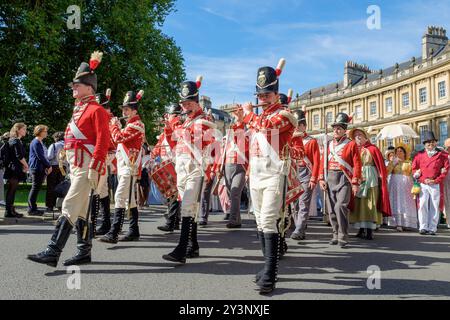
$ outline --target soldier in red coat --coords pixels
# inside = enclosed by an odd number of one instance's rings
[[[43,252],[27,257],[32,261],[56,267],[61,253],[74,226],[77,231],[77,244],[78,252],[74,257],[66,261],[64,265],[76,265],[91,262],[91,253],[93,229],[91,224],[86,220],[90,200],[88,195],[97,189],[100,175],[105,171],[105,163],[109,145],[109,129],[108,125],[109,117],[107,111],[97,103],[95,93],[97,89],[97,77],[94,71],[100,63],[102,54],[98,52],[94,52],[91,57],[90,64],[82,62],[71,85],[74,97],[77,102],[74,108],[72,118],[65,131],[65,148],[70,167],[71,185],[62,205],[62,214],[57,222],[55,230],[47,247]]]
[[[175,249],[168,254],[163,255],[163,259],[173,262],[181,263],[185,263],[187,258],[194,258],[199,256],[199,245],[197,239],[197,221],[200,211],[200,207],[201,195],[204,184],[208,183],[210,176],[205,176],[205,172],[209,171],[204,160],[208,158],[206,152],[209,145],[214,141],[206,136],[210,129],[215,129],[215,124],[209,121],[207,114],[203,112],[202,108],[199,104],[199,90],[202,78],[198,77],[196,82],[188,81],[182,83],[182,87],[180,95],[180,103],[184,113],[188,116],[182,125],[165,130],[168,138],[171,137],[169,143],[175,151],[175,168],[177,176],[177,186],[179,195],[181,199],[181,214],[182,218],[181,231],[179,242]]]
[[[333,140],[327,143],[327,153],[322,155],[319,173],[319,182],[321,187],[325,192],[325,197],[326,205],[328,209],[333,230],[333,237],[329,245],[339,245],[344,248],[348,243],[349,209],[351,199],[357,194],[361,180],[361,173],[362,165],[359,151],[355,142],[350,140],[346,134],[346,130],[351,119],[346,113],[339,113],[336,118],[336,121],[331,125],[333,129]]]
[[[254,114],[251,102],[242,106],[245,115],[244,120],[248,127],[251,134],[249,158],[249,178],[250,192],[257,225],[257,230],[265,260],[265,268],[257,274],[256,279],[260,294],[268,294],[274,290],[281,250],[281,236],[283,232],[280,227],[282,218],[283,196],[284,183],[287,178],[289,168],[285,164],[285,149],[289,150],[291,139],[296,123],[296,119],[279,101],[279,78],[285,63],[283,58],[276,69],[269,67],[263,67],[259,69],[257,75],[256,94],[259,101],[263,106],[263,112],[259,115]]]
[[[438,227],[440,215],[441,190],[442,184],[449,171],[448,153],[442,150],[437,148],[437,140],[432,131],[424,133],[424,141],[425,149],[417,154],[413,161],[412,168],[414,177],[419,180],[421,185],[420,200],[420,205],[418,214],[420,227],[420,234],[425,235],[435,235]]]
[[[117,153],[116,153],[118,172],[118,183],[115,195],[115,212],[112,226],[108,233],[99,239],[99,241],[114,244],[120,241],[138,241],[140,236],[138,221],[139,215],[135,197],[136,187],[136,183],[140,176],[142,152],[142,147],[144,142],[145,130],[145,126],[138,114],[139,105],[144,92],[141,90],[137,94],[133,91],[127,92],[122,107],[123,116],[127,119],[125,127],[121,129],[121,124],[118,118],[115,117],[110,120],[110,128],[112,140],[117,146]],[[130,219],[129,231],[125,236],[119,237],[124,221],[125,213],[128,208]]]
[[[158,141],[153,150],[151,155],[153,159],[160,158],[161,162],[169,161],[174,162],[175,160],[174,153],[168,141],[172,138],[171,134],[172,132],[171,127],[175,128],[182,124],[180,115],[182,111],[180,104],[174,104],[169,107],[166,117],[165,128],[159,137]],[[168,211],[166,217],[166,222],[163,226],[158,226],[158,230],[165,232],[172,232],[175,230],[179,230],[179,226],[181,218],[181,213],[180,209],[181,203],[177,198],[168,200]],[[169,130],[168,137],[166,134],[165,130]]]
[[[313,138],[306,133],[307,126],[306,119],[306,113],[302,110],[295,110],[294,114],[298,120],[298,126],[293,135],[292,141],[294,151],[296,145],[300,145],[303,147],[304,153],[297,158],[297,167],[299,180],[301,181],[304,192],[300,197],[299,202],[299,207],[295,222],[296,229],[291,236],[292,239],[297,240],[304,240],[306,237],[306,233],[307,223],[309,216],[311,202],[316,200],[313,196],[318,180],[320,164],[320,153],[319,146],[316,139]]]

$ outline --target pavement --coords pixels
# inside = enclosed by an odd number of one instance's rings
[[[307,240],[300,242],[288,239],[289,253],[280,263],[279,278],[276,289],[272,295],[265,297],[259,295],[252,281],[255,274],[263,267],[263,260],[256,235],[254,217],[244,214],[243,229],[227,230],[222,215],[211,215],[208,227],[199,229],[200,258],[190,260],[184,265],[175,265],[162,259],[162,255],[170,252],[178,242],[179,232],[167,235],[156,229],[163,221],[164,207],[152,206],[142,211],[140,227],[142,236],[139,242],[108,245],[94,240],[93,264],[80,266],[79,273],[73,274],[62,265],[62,261],[74,254],[76,249],[76,235],[70,237],[57,268],[36,264],[27,260],[26,255],[43,250],[52,233],[55,224],[46,217],[39,219],[19,219],[18,224],[0,224],[1,253],[0,258],[0,299],[139,299],[248,300],[336,299],[341,300],[450,299],[450,230],[442,229],[435,237],[383,229],[376,233],[373,241],[352,239],[350,247],[344,249],[328,245],[330,237],[330,227],[319,221],[310,221]],[[126,223],[123,230],[129,229]]]

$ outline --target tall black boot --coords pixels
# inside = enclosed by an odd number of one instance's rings
[[[99,238],[99,241],[109,243],[116,244],[118,241],[118,236],[122,229],[125,215],[125,209],[123,208],[116,208],[115,211],[113,223],[108,233],[103,236]]]
[[[130,209],[131,216],[129,226],[129,230],[127,234],[126,235],[119,238],[119,241],[129,242],[134,241],[139,241],[140,235],[138,221],[139,217],[138,208],[136,207]]]
[[[367,228],[366,231],[366,238],[367,240],[371,240],[375,239],[373,237],[373,230],[371,228]]]
[[[365,230],[364,228],[360,228],[358,232],[355,237],[358,238],[363,239],[367,236],[365,234]]]
[[[86,264],[91,262],[91,255],[92,241],[94,228],[94,224],[88,224],[84,219],[78,219],[76,224],[77,236],[77,251],[76,255],[69,259],[64,262],[64,266],[79,265]],[[86,226],[88,228],[86,232],[85,230]]]
[[[165,225],[161,226],[158,227],[158,229],[164,232],[173,232],[175,229],[178,214],[180,210],[180,205],[179,201],[173,201],[169,204],[168,208],[168,212]],[[178,219],[178,223],[179,225],[179,221]]]
[[[199,247],[197,238],[197,234],[198,224],[194,222],[191,225],[190,235],[187,250],[187,255],[186,253],[187,258],[195,258],[199,257]]]
[[[264,233],[261,231],[257,231],[257,238],[259,239],[262,252],[263,256],[264,258],[265,256],[265,244]],[[264,272],[264,268],[258,272],[255,277],[255,281],[253,282],[257,283],[261,278]]]
[[[286,241],[285,236],[280,236],[280,244],[281,242],[280,249],[280,259],[286,254],[288,250],[288,246]]]
[[[96,236],[102,236],[106,234],[110,229],[111,227],[111,223],[110,218],[111,220],[110,213],[110,197],[108,196],[100,200],[100,211],[102,215],[102,219],[100,227],[96,230]]]
[[[34,255],[28,255],[28,259],[35,262],[48,265],[56,268],[60,255],[69,237],[73,227],[66,216],[61,216],[57,222],[55,230],[47,247],[44,251]]]
[[[193,218],[189,217],[182,217],[182,224],[179,242],[176,248],[170,253],[161,257],[168,261],[182,263],[184,264],[186,261],[186,256],[190,233],[192,222],[193,224]]]
[[[100,206],[100,196],[98,195],[93,195],[93,198],[91,204],[91,210],[90,217],[92,229],[92,234],[91,232],[92,237],[95,237],[95,233],[97,228],[97,220],[99,212]]]
[[[263,274],[257,284],[260,290],[260,294],[267,294],[271,292],[275,289],[275,285],[277,276],[280,250],[280,235],[277,233],[264,233],[265,245],[265,266]]]

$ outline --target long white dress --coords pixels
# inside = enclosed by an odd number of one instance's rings
[[[388,186],[391,205],[392,215],[388,220],[388,225],[394,227],[400,227],[416,229],[418,228],[418,219],[416,203],[411,192],[413,185],[413,180],[411,175],[412,169],[410,161],[400,161],[396,164],[390,162],[387,168],[390,177]]]

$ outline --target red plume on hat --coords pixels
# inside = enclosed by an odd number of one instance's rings
[[[287,103],[290,104],[292,100],[293,94],[293,89],[289,89],[288,91],[287,98]]]
[[[144,90],[140,90],[137,94],[136,97],[136,101],[139,102],[142,98],[144,94]]]
[[[90,61],[89,62],[89,66],[91,70],[91,73],[93,73],[100,64],[102,60],[103,54],[102,52],[98,51],[94,51],[91,55]]]
[[[283,58],[282,57],[279,61],[279,62],[275,71],[276,71],[277,77],[279,77],[281,75],[286,63],[286,60]]]
[[[106,91],[105,95],[108,101],[111,99],[111,90],[109,87]]]
[[[197,89],[199,89],[201,87],[203,79],[203,76],[199,75],[201,76],[197,76],[196,83]]]
[[[355,114],[355,112],[354,112],[350,114],[349,117],[349,122],[350,124],[353,120],[353,118]]]

